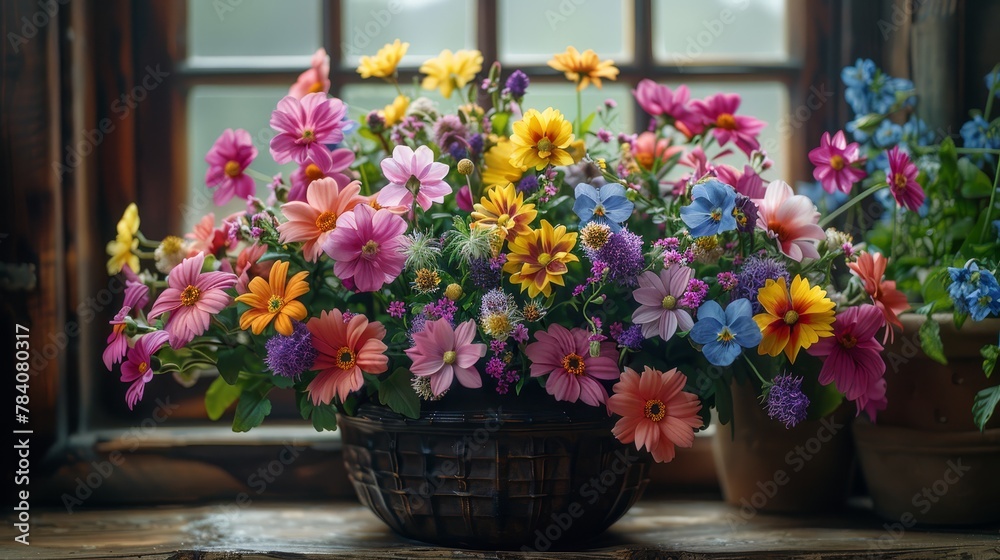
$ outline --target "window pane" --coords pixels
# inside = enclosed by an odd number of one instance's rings
[[[195,86],[190,92],[188,102],[187,128],[188,134],[188,186],[187,207],[182,214],[185,231],[190,231],[191,226],[203,215],[209,212],[215,212],[217,224],[227,215],[246,208],[246,203],[235,199],[224,207],[215,207],[204,181],[207,165],[204,157],[215,141],[226,128],[242,128],[250,133],[259,154],[250,167],[269,176],[284,170],[286,178],[294,166],[278,166],[269,155],[268,145],[275,132],[269,126],[270,115],[280,99],[287,94],[287,88],[279,86]],[[263,199],[267,197],[267,186],[258,182],[256,196]]]
[[[266,66],[283,65],[308,67],[310,55],[322,45],[322,6],[320,0],[242,0],[236,3],[188,0],[189,63],[193,65],[207,65]]]
[[[680,66],[696,63],[783,61],[789,58],[787,42],[787,0],[704,0],[697,2],[681,0],[654,0],[653,30],[654,52],[657,60]]]
[[[624,0],[591,0],[585,3],[562,0],[500,0],[498,6],[500,25],[498,36],[500,59],[507,64],[544,63],[556,53],[564,51],[569,44],[580,50],[592,49],[603,59],[610,58],[619,63],[631,61],[633,48],[633,2]]]
[[[455,50],[476,48],[476,36],[475,3],[466,0],[369,0],[343,0],[342,47],[344,64],[348,67],[356,66],[361,56],[374,54],[380,47],[397,39],[411,44],[402,62],[402,66],[418,66],[426,59],[435,56],[445,49]]]
[[[585,117],[599,108],[606,99],[613,99],[617,104],[617,117],[614,122],[606,126],[596,120],[590,128],[595,131],[599,128],[604,127],[613,132],[630,131],[633,127],[633,105],[629,86],[621,84],[611,84],[605,81],[605,85],[601,90],[590,86],[582,92],[582,108]],[[560,83],[532,83],[529,87],[523,105],[524,110],[532,108],[541,111],[550,106],[560,110],[566,118],[572,121],[576,119],[576,96],[575,87],[570,82]]]

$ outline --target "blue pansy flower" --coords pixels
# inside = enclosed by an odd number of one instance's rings
[[[736,229],[737,223],[733,215],[736,199],[736,191],[730,187],[715,179],[711,179],[706,182],[697,184],[692,189],[692,203],[680,209],[680,214],[683,221],[689,228],[691,236],[695,238],[710,236]]]
[[[708,300],[698,310],[698,320],[690,332],[690,337],[694,342],[703,346],[702,351],[708,361],[714,365],[721,366],[731,365],[745,348],[757,347],[762,339],[761,330],[752,318],[752,309],[749,300],[742,298],[731,302],[725,310],[715,300]]]
[[[573,210],[581,220],[581,226],[591,222],[606,225],[614,232],[618,232],[621,228],[620,224],[628,220],[634,210],[634,205],[626,196],[626,191],[621,185],[613,183],[597,188],[589,184],[581,183],[576,186],[575,193],[576,199]]]

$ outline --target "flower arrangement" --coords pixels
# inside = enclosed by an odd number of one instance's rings
[[[407,417],[418,418],[422,402],[444,399],[456,385],[514,398],[532,384],[558,401],[586,403],[598,415],[617,415],[614,436],[664,462],[673,459],[676,447],[688,447],[715,407],[724,423],[730,420],[733,377],[750,379],[761,389],[764,409],[787,427],[829,413],[845,397],[873,418],[885,404],[881,339],[891,336],[897,311],[891,282],[884,280],[885,258],[855,250],[849,235],[827,228],[814,203],[781,180],[765,181],[772,164],[757,140],[764,123],[740,112],[740,96],[722,93],[693,101],[686,86],[673,89],[644,79],[633,91],[637,103],[651,118],[648,131],[614,133],[615,102],[570,116],[553,107],[528,106],[530,79],[518,70],[504,77],[497,63],[478,81],[484,58],[476,51],[445,52],[420,66],[425,78],[411,89],[398,82],[396,69],[409,44],[397,41],[360,60],[361,77],[387,81],[399,95],[385,108],[358,113],[328,94],[328,59],[322,51],[272,112],[270,156],[295,168],[288,176],[265,177],[251,168],[258,154],[245,130],[225,130],[207,155],[206,183],[218,204],[245,198],[247,209],[219,220],[209,213],[185,236],[150,241],[140,233],[137,208],[129,205],[108,248],[108,273],[126,276],[125,305],[114,319],[104,360],[109,370],[119,363],[131,408],[157,373],[191,377],[208,368],[220,372],[206,393],[207,415],[216,420],[235,402],[233,429],[242,432],[260,424],[269,413],[271,390],[294,390],[302,416],[319,430],[336,428],[337,413],[351,415],[363,401],[376,401]],[[581,91],[619,74],[612,61],[570,47],[549,62]],[[460,100],[455,111],[418,93],[418,87]],[[853,158],[839,136],[827,159]],[[844,285],[866,297],[844,298]],[[739,158],[739,168],[721,162],[724,157]],[[255,198],[261,184],[268,186],[266,198]]]
[[[846,212],[845,229],[863,232],[868,248],[852,266],[864,281],[864,289],[890,322],[898,325],[897,313],[909,310],[907,299],[924,303],[913,312],[928,315],[919,332],[922,349],[931,358],[947,364],[938,323],[929,317],[935,313],[951,313],[958,328],[968,319],[977,321],[1000,316],[1000,289],[995,276],[1000,265],[1000,210],[997,203],[998,180],[997,163],[1000,152],[1000,118],[990,120],[994,100],[1000,95],[1000,64],[984,78],[988,98],[983,111],[974,110],[959,131],[963,146],[957,148],[953,138],[932,130],[918,116],[917,94],[911,81],[888,76],[870,60],[860,60],[842,70],[846,101],[856,116],[841,132],[823,134],[819,146],[810,152],[815,178],[826,193],[819,202],[836,216]],[[982,430],[1000,399],[1000,385],[980,391],[973,406],[974,420]],[[982,347],[983,370],[988,377],[995,367],[1000,348],[996,343]],[[864,209],[856,204],[872,194],[877,202]],[[879,281],[884,274],[894,281]]]

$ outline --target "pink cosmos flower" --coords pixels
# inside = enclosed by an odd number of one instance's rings
[[[765,191],[763,180],[750,165],[745,165],[742,172],[728,165],[720,165],[715,168],[716,176],[724,183],[733,187],[738,193],[753,199],[759,199],[764,197]]]
[[[114,364],[119,363],[126,354],[128,347],[128,339],[124,332],[126,327],[126,319],[133,310],[139,311],[148,301],[149,287],[138,281],[126,280],[123,306],[109,323],[112,327],[112,331],[107,340],[107,346],[102,356],[105,365],[110,372]]]
[[[415,375],[429,378],[431,390],[434,395],[440,395],[449,388],[456,377],[461,386],[469,388],[478,388],[482,386],[482,380],[475,366],[476,362],[486,354],[487,348],[485,344],[473,343],[476,332],[476,324],[474,320],[469,320],[453,328],[445,318],[425,323],[425,329],[413,335],[413,347],[404,351],[412,360],[411,372]]]
[[[777,240],[779,249],[785,255],[799,263],[804,258],[818,258],[819,254],[816,248],[817,243],[826,239],[824,230],[818,225],[820,215],[812,201],[804,195],[795,195],[791,187],[785,182],[779,180],[770,182],[762,199],[752,201],[758,206],[758,215],[757,226],[767,232],[769,236]]]
[[[216,228],[214,224],[214,213],[209,213],[200,220],[193,228],[192,232],[185,234],[185,238],[191,241],[189,248],[188,257],[192,257],[200,253],[204,253],[210,255],[218,255],[219,251],[225,249],[234,247],[235,243],[229,240],[225,227]]]
[[[205,332],[209,326],[212,316],[221,312],[231,301],[230,297],[224,290],[233,287],[237,279],[234,274],[220,271],[208,272],[201,272],[205,257],[202,252],[195,256],[187,258],[179,265],[172,270],[167,279],[168,286],[156,300],[148,316],[152,320],[164,313],[171,312],[164,329],[170,334],[170,346],[176,349],[184,346],[195,337]]]
[[[132,384],[126,392],[126,402],[131,411],[138,401],[142,399],[145,384],[152,380],[154,373],[151,358],[167,341],[169,334],[164,331],[156,331],[139,337],[134,346],[128,354],[128,359],[122,364],[120,381]]]
[[[339,143],[344,139],[344,118],[348,109],[341,100],[327,97],[325,93],[309,93],[300,100],[290,96],[283,98],[272,113],[269,125],[278,132],[270,141],[270,153],[278,164],[294,161],[300,164],[309,161],[315,162],[318,167],[325,169],[332,165],[332,157],[330,151],[323,145]]]
[[[335,228],[339,217],[353,210],[356,205],[365,203],[366,199],[360,195],[360,183],[356,181],[346,184],[342,189],[334,178],[324,178],[311,182],[306,195],[306,202],[292,201],[281,206],[281,211],[288,220],[277,227],[280,234],[279,243],[303,242],[303,255],[309,262],[316,262],[322,253],[327,239]]]
[[[633,91],[633,95],[643,110],[655,117],[665,115],[669,116],[674,122],[684,125],[684,129],[678,128],[685,134],[700,132],[700,116],[692,114],[689,105],[690,93],[686,85],[679,86],[676,90],[672,90],[667,86],[658,84],[649,79],[642,79]]]
[[[876,417],[878,412],[887,408],[887,401],[886,397],[887,383],[884,377],[880,377],[875,382],[868,386],[866,393],[864,394],[855,401],[857,408],[857,416],[863,412],[867,414],[872,422],[876,422]]]
[[[245,199],[253,195],[255,190],[254,180],[243,172],[256,157],[258,152],[249,133],[242,129],[226,129],[215,142],[204,158],[209,165],[205,177],[205,181],[209,189],[214,189],[213,200],[216,205],[224,205],[235,196]]]
[[[648,367],[640,374],[627,367],[622,375],[620,381],[613,386],[613,394],[608,400],[608,411],[622,417],[611,430],[616,438],[624,444],[634,443],[638,451],[645,447],[657,462],[669,462],[675,457],[675,447],[692,447],[694,440],[694,430],[702,426],[704,422],[698,414],[701,408],[697,395],[682,391],[687,381],[686,376],[675,369],[662,372]]]
[[[307,326],[312,336],[312,344],[318,353],[312,368],[320,373],[306,387],[313,404],[329,404],[336,395],[343,404],[351,392],[361,389],[364,380],[363,373],[380,374],[388,370],[388,358],[385,354],[387,347],[383,341],[386,331],[380,322],[371,322],[362,314],[356,314],[345,320],[345,315],[337,308],[309,320]]]
[[[712,127],[712,133],[721,146],[732,140],[737,147],[749,156],[752,152],[761,146],[756,137],[766,123],[749,116],[735,114],[742,100],[738,94],[728,94],[720,93],[703,100],[692,101],[692,110],[701,116],[703,125]]]
[[[395,205],[412,206],[416,192],[416,203],[426,212],[434,202],[442,203],[445,195],[452,193],[452,187],[442,179],[448,174],[449,168],[446,164],[434,162],[434,155],[431,149],[425,146],[420,146],[416,150],[404,145],[399,145],[394,148],[392,157],[383,159],[380,166],[389,182],[378,194],[378,203],[384,205]]]
[[[598,380],[616,380],[620,375],[616,360],[617,354],[614,343],[602,343],[600,354],[597,358],[590,355],[590,335],[588,331],[578,328],[569,330],[555,322],[546,331],[539,331],[535,333],[536,341],[525,347],[525,354],[531,362],[530,373],[533,378],[549,374],[545,386],[547,392],[560,401],[576,402],[580,400],[589,405],[596,406],[607,402],[607,392]]]
[[[820,146],[810,151],[808,156],[814,167],[813,176],[823,187],[827,192],[832,193],[838,189],[844,193],[849,193],[855,183],[863,179],[868,174],[862,169],[854,166],[858,163],[863,163],[864,159],[860,154],[858,143],[847,143],[843,131],[839,131],[831,138],[828,132],[823,133]]]
[[[919,170],[911,161],[908,155],[895,145],[887,154],[889,165],[887,177],[891,193],[899,205],[915,212],[919,210],[925,199],[925,194],[922,188],[916,180]]]
[[[300,164],[298,168],[290,175],[291,187],[287,196],[287,201],[306,201],[306,189],[313,181],[328,177],[335,180],[338,185],[343,187],[352,181],[351,177],[345,173],[356,158],[352,149],[340,148],[330,152],[330,165],[325,167],[308,160]]]
[[[688,331],[693,327],[693,320],[688,311],[679,307],[679,303],[686,290],[694,272],[691,268],[683,266],[671,266],[660,271],[658,275],[651,271],[645,271],[638,278],[639,287],[633,291],[633,297],[640,306],[633,312],[632,321],[641,326],[643,336],[648,339],[658,335],[665,341],[670,339],[677,330]]]
[[[820,339],[805,350],[811,355],[825,358],[823,365],[818,377],[820,384],[827,385],[834,381],[838,390],[850,400],[856,400],[867,394],[870,386],[883,376],[886,366],[880,354],[884,347],[875,339],[875,334],[884,324],[884,318],[881,311],[873,305],[865,304],[860,306],[850,307],[838,314],[833,324],[834,336]]]
[[[386,209],[375,210],[368,205],[358,205],[350,212],[343,214],[338,218],[336,227],[326,240],[323,250],[335,260],[334,274],[343,281],[351,280],[358,291],[371,292],[379,289],[385,284],[393,281],[402,271],[405,261],[403,234],[407,227],[406,220]]]
[[[331,87],[330,74],[330,58],[324,49],[320,48],[314,54],[311,61],[311,67],[300,75],[294,84],[290,87],[288,95],[300,99],[306,95],[312,93],[327,93]]]

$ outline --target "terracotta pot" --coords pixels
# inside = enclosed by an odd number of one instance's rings
[[[875,510],[880,516],[908,527],[918,524],[984,524],[1000,521],[1000,484],[995,480],[1000,469],[1000,429],[966,432],[926,431],[879,425],[859,419],[852,427],[861,463]]]
[[[426,404],[418,421],[404,418],[379,405],[363,404],[355,417],[340,416],[345,464],[359,499],[396,532],[406,537],[442,545],[489,549],[517,549],[523,547],[539,551],[573,548],[600,534],[629,510],[647,486],[651,457],[617,441],[610,432],[613,422],[602,408],[557,402],[536,387],[534,393],[526,388],[519,397],[501,397],[486,391],[453,390],[440,402]]]
[[[987,379],[982,370],[981,346],[991,343],[995,344],[1000,330],[1000,319],[990,319],[978,322],[966,321],[961,330],[956,329],[951,314],[936,315],[948,364],[941,364],[927,357],[922,351],[918,332],[926,317],[921,315],[905,314],[900,317],[904,327],[903,333],[896,333],[895,341],[887,347],[883,355],[887,365],[886,372],[888,408],[878,414],[877,423],[881,426],[893,426],[930,431],[977,431],[971,411],[974,397],[977,392],[1000,382],[999,378]],[[1000,429],[1000,415],[994,415],[987,427]]]
[[[849,494],[853,459],[853,450],[848,427],[850,415],[843,406],[833,415],[818,421],[805,421],[790,429],[768,416],[758,401],[756,391],[748,385],[733,384],[734,437],[731,425],[717,425],[714,440],[716,466],[726,501],[740,508],[740,516],[748,520],[757,512],[802,512],[831,510],[843,506]]]

